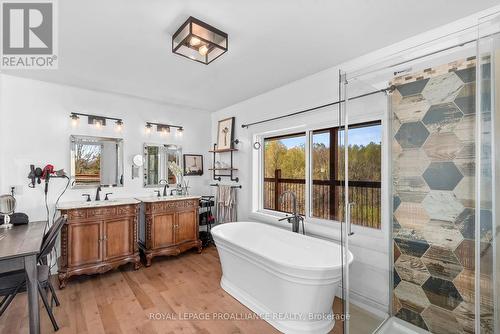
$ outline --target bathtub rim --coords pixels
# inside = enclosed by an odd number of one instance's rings
[[[244,251],[246,251],[256,255],[262,259],[270,262],[276,265],[297,270],[313,272],[335,271],[340,270],[344,267],[345,264],[351,265],[353,263],[354,257],[351,251],[349,251],[347,263],[341,261],[337,264],[330,266],[311,266],[299,265],[284,261],[278,261],[275,259],[245,248],[233,242],[229,239],[224,237],[217,233],[217,230],[223,228],[224,225],[231,224],[245,223],[246,224],[257,224],[272,228],[277,229],[285,233],[294,233],[265,223],[245,221],[219,224],[210,229],[217,246],[217,239],[233,246],[240,250],[240,253],[244,255]],[[334,246],[339,248],[344,247],[333,242],[306,235],[295,233],[299,238],[305,238],[321,243],[330,247]]]

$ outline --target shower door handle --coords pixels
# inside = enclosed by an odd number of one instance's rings
[[[349,204],[348,202],[347,208],[346,223],[347,235],[350,236],[354,235],[354,232],[352,232],[351,223],[351,210],[355,203],[351,202]]]

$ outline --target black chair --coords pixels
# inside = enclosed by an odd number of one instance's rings
[[[55,290],[50,280],[50,267],[47,261],[47,257],[52,251],[55,245],[60,230],[67,220],[65,216],[60,216],[52,225],[44,236],[42,242],[40,252],[37,257],[38,290],[53,326],[56,332],[59,328],[52,311],[52,302],[55,302],[56,306],[61,305],[56,295]],[[3,314],[14,298],[18,293],[26,290],[26,278],[24,269],[12,272],[8,272],[0,275],[0,296],[4,297],[0,304],[0,316]],[[51,299],[49,304],[48,298],[48,289],[51,293]]]

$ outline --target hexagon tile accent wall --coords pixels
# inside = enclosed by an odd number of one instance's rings
[[[422,146],[429,135],[429,132],[425,126],[419,121],[417,122],[403,123],[396,134],[395,138],[403,149],[414,148],[418,148]]]
[[[444,161],[442,162],[432,162],[423,174],[423,177],[429,186],[431,190],[445,190],[452,191],[461,180],[463,176],[458,169],[454,163],[450,161]]]
[[[436,278],[431,276],[422,286],[422,288],[429,300],[435,305],[448,310],[452,311],[463,301],[462,297],[455,286],[451,281],[440,279],[442,278]]]
[[[434,132],[449,131],[453,131],[454,127],[459,123],[463,116],[463,114],[459,108],[453,103],[447,103],[432,105],[424,117],[423,122],[427,127],[430,131]]]
[[[394,78],[392,82],[396,87],[391,99],[393,118],[393,150],[392,173],[394,263],[393,310],[394,316],[437,334],[457,334],[474,333],[474,276],[475,200],[474,187],[475,165],[475,59],[468,58],[419,72]],[[481,210],[481,263],[491,261],[492,253],[492,211]],[[486,290],[493,285],[492,271],[481,271],[481,285]],[[481,312],[491,313],[494,297],[481,297]],[[482,324],[485,334],[494,333]]]

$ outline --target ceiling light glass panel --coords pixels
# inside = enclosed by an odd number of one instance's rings
[[[226,52],[228,48],[228,35],[225,33],[193,17],[189,17],[177,31],[173,36],[172,41],[172,52],[190,59],[206,64],[208,64]]]

